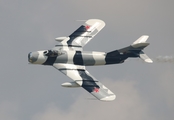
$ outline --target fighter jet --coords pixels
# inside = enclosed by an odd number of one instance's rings
[[[115,99],[116,95],[99,81],[88,72],[85,67],[86,66],[106,65],[123,63],[126,59],[130,57],[132,58],[136,58],[138,57],[148,63],[152,63],[153,62],[142,50],[150,44],[145,41],[147,40],[149,36],[145,35],[142,36],[130,45],[130,46],[120,49],[109,52],[86,51],[83,51],[83,47],[105,26],[105,22],[101,20],[97,19],[89,19],[82,25],[70,35],[67,37],[59,37],[54,39],[59,42],[58,43],[54,48],[48,50],[44,50],[32,52],[31,51],[28,55],[28,60],[31,64],[35,64],[46,65],[52,66],[73,80],[72,82],[66,82],[61,85],[64,87],[68,87],[72,88],[77,87],[81,87],[83,88],[90,93],[99,100],[104,101],[111,101]]]

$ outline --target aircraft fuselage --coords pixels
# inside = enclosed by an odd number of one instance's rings
[[[124,62],[124,60],[128,58],[126,55],[123,55],[119,54],[112,56],[114,55],[109,55],[109,54],[104,52],[86,51],[75,51],[71,50],[67,51],[59,51],[59,53],[50,53],[49,55],[47,51],[49,50],[44,50],[42,51],[30,52],[28,55],[28,61],[33,64],[51,65],[53,65],[55,63],[63,63],[79,65],[91,66],[98,65],[115,64]],[[46,54],[43,53],[45,52],[46,53]]]

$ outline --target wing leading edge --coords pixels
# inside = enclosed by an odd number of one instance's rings
[[[111,101],[115,99],[116,97],[116,95],[112,92],[100,82],[91,75],[85,68],[85,66],[82,66],[70,64],[62,64],[56,63],[58,64],[53,64],[54,67],[70,78],[75,81],[78,85],[82,87],[98,99],[102,101]]]

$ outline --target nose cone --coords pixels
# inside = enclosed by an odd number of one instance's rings
[[[30,52],[28,55],[28,61],[31,63],[33,63],[37,61],[39,54],[38,52]]]

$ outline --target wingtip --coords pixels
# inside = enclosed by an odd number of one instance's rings
[[[113,96],[108,96],[99,100],[103,101],[112,101],[116,99],[116,95],[111,95]]]

